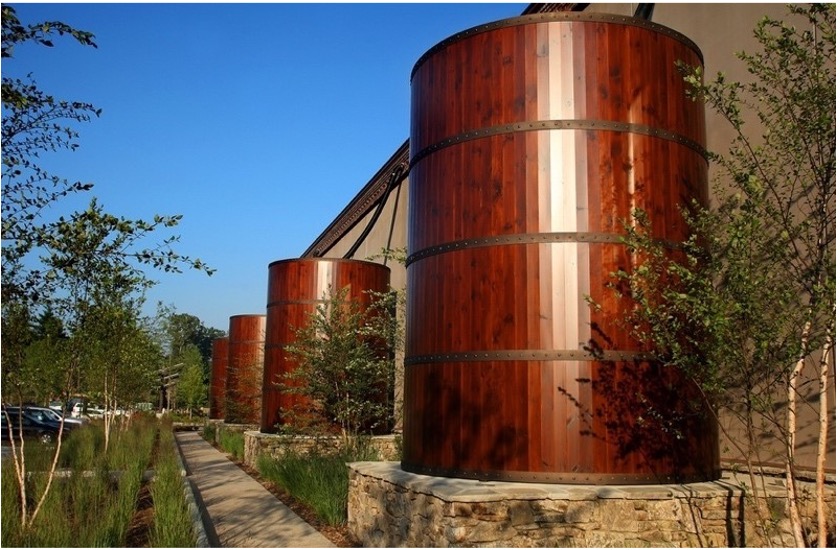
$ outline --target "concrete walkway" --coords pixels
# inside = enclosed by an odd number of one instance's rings
[[[331,542],[297,515],[257,482],[195,432],[175,432],[176,440],[184,460],[188,479],[195,489],[211,547],[335,547]]]

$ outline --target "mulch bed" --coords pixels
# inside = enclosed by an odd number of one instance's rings
[[[154,509],[148,482],[145,481],[139,492],[135,513],[129,525],[129,529],[127,534],[126,547],[131,548],[149,548],[149,534],[153,525],[154,517]]]
[[[135,512],[130,523],[126,537],[126,547],[131,548],[146,548],[150,547],[150,535],[154,520],[154,505],[150,490],[150,481],[144,479],[138,493],[137,502],[135,508]],[[147,466],[147,469],[153,469],[160,449],[160,433],[156,432],[155,437]]]

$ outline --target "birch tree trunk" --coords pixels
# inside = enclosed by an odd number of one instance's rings
[[[829,354],[834,345],[833,336],[835,325],[834,316],[827,329],[820,360],[819,385],[820,404],[819,409],[819,432],[816,474],[816,497],[818,537],[817,542],[817,547],[827,547],[827,522],[825,506],[825,467],[827,451],[828,427],[828,379],[829,369],[828,364]],[[834,309],[836,315],[836,303]]]
[[[795,454],[797,411],[797,391],[799,379],[803,370],[806,357],[805,356],[810,335],[811,325],[810,319],[805,325],[801,334],[801,352],[798,360],[788,379],[787,450],[787,458],[785,466],[786,472],[786,486],[790,520],[796,547],[805,547],[801,518],[799,513],[795,469]]]

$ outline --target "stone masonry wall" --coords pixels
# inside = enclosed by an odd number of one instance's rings
[[[320,449],[325,451],[339,449],[343,439],[336,437],[314,437],[292,436],[262,433],[258,431],[246,431],[244,435],[245,443],[244,462],[250,467],[257,469],[257,461],[260,455],[266,455],[278,458],[290,450],[301,454],[305,454],[315,449]],[[393,435],[386,436],[374,436],[369,439],[370,445],[376,450],[379,460],[393,460],[399,457],[399,440]]]
[[[250,424],[227,424],[224,420],[212,419],[207,421],[206,425],[214,430],[214,442],[218,445],[220,442],[222,432],[225,431],[239,433],[245,433],[250,430],[254,430],[260,428],[256,425]],[[246,442],[246,448],[247,446],[247,440]]]
[[[348,528],[364,547],[662,547],[792,546],[793,541],[785,511],[784,486],[779,478],[766,478],[768,497],[760,501],[773,519],[766,526],[770,540],[764,538],[754,506],[742,488],[748,481],[736,473],[717,482],[660,486],[587,486],[492,482],[428,477],[403,472],[395,462],[378,463],[367,462],[350,464],[350,487],[348,503]],[[809,503],[803,520],[811,526],[815,522],[813,484],[802,483],[803,498]],[[833,482],[827,488],[831,533],[835,530],[836,510],[835,486]]]

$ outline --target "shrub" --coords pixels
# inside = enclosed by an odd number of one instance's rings
[[[319,304],[304,325],[295,331],[295,342],[285,349],[296,366],[276,383],[282,391],[302,397],[292,409],[282,411],[285,427],[322,434],[339,432],[346,436],[388,432],[394,424],[394,403],[395,355],[401,330],[396,315],[399,299],[398,292],[370,293],[370,304],[366,305],[350,298],[348,288],[325,292],[325,303]]]

